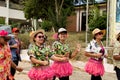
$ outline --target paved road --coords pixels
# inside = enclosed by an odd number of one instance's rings
[[[23,62],[20,62],[19,66],[22,66],[24,69],[24,71],[19,73],[19,72],[16,73],[15,78],[17,80],[29,80],[28,75],[27,77],[27,72],[28,72],[31,66],[30,62],[26,61],[21,61]],[[74,69],[73,73],[70,77],[70,80],[90,80],[90,75],[85,72],[80,68],[78,68],[74,67]],[[117,80],[116,77],[115,73],[110,73],[106,72],[104,76],[101,78],[104,80]],[[75,61],[72,63],[77,63]],[[58,79],[57,78],[57,80],[58,80]]]

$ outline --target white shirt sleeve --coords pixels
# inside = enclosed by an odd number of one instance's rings
[[[90,46],[91,48],[90,42],[85,49],[86,52],[91,52]]]

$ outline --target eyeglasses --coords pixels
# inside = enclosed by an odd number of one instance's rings
[[[38,36],[38,38],[44,38],[44,36]]]
[[[103,35],[103,33],[101,32],[97,33],[100,35]]]
[[[16,30],[15,33],[19,33],[19,30]]]

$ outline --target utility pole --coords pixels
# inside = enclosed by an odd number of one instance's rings
[[[6,25],[10,24],[9,23],[9,0],[5,0],[7,11],[7,13],[5,21]]]
[[[109,8],[110,0],[107,0],[107,25],[106,38],[106,47],[108,47],[109,41]]]
[[[88,39],[87,35],[88,33],[88,14],[89,16],[88,9],[89,9],[88,4],[89,4],[88,0],[87,0],[86,7],[86,33],[85,37],[86,35],[85,40],[87,41],[85,41],[87,45]]]

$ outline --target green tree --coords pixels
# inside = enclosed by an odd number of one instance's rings
[[[67,25],[66,24],[66,15],[69,16],[67,15],[71,15],[70,14],[73,9],[73,5],[72,1],[74,0],[25,0],[24,4],[25,8],[24,6],[25,17],[28,19],[32,19],[33,24],[35,24],[37,23],[38,19],[40,19],[40,18],[44,20],[50,20],[50,22],[52,22],[54,28],[57,29],[59,27],[66,27],[61,24]],[[54,16],[52,18],[51,18],[52,13]],[[51,19],[54,18],[54,22],[53,23],[53,19]],[[37,25],[33,25],[35,26]],[[49,10],[50,9],[52,10]],[[68,11],[65,11],[66,10]],[[66,12],[68,13],[65,13]]]
[[[66,27],[67,23],[67,16],[69,16],[72,12],[74,8],[73,7],[73,0],[55,0],[55,9],[49,8],[48,13],[48,18],[52,23],[55,30],[55,32],[58,28],[62,27]]]
[[[89,21],[89,29],[92,30],[96,28],[102,29],[106,29],[107,20],[107,16],[105,15],[100,14],[100,11],[97,6],[92,6],[94,7],[90,10]]]
[[[32,19],[33,26],[35,27],[35,31],[37,26],[38,20],[39,19],[42,18],[40,19],[46,18],[46,13],[44,12],[47,12],[47,8],[50,6],[52,6],[52,4],[50,4],[54,1],[50,0],[25,0],[24,3],[24,7],[25,17],[28,19]]]

